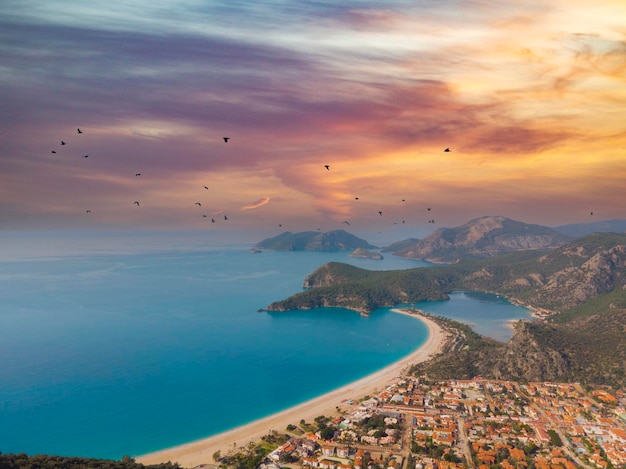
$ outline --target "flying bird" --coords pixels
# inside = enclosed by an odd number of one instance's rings
[[[324,166],[328,171],[330,167],[329,166],[329,165],[324,165]]]
[[[211,222],[214,223],[215,223],[215,222],[214,218],[211,218]]]
[[[346,225],[350,226],[350,223],[347,221],[343,221],[343,223],[348,224]]]
[[[590,212],[590,215],[593,216],[594,212]]]
[[[227,143],[228,143],[228,142],[230,139],[230,137],[223,137],[224,142]]]
[[[87,155],[83,155],[83,158],[88,158],[89,157],[88,153]]]
[[[77,132],[78,134],[82,134],[83,133],[80,128],[77,128]]]
[[[51,151],[52,154],[56,154],[57,152],[54,150]]]
[[[443,151],[446,152],[450,152],[450,150],[451,149],[447,148]]]
[[[227,215],[224,215],[224,220],[228,220],[228,219]]]
[[[88,214],[91,214],[91,210],[86,210],[87,215]]]
[[[382,211],[378,211],[379,215],[382,216]]]
[[[195,205],[201,206],[201,203],[200,202],[196,202]]]
[[[141,173],[135,173],[135,175],[136,177],[141,176]]]
[[[359,200],[359,197],[355,197],[355,200]]]
[[[134,204],[138,206],[140,206],[140,203],[137,201],[135,201]]]
[[[427,211],[431,211],[431,208],[429,207],[427,207]]]
[[[207,190],[209,190],[208,186],[202,186]]]
[[[61,141],[61,145],[66,145],[66,142],[65,141]]]

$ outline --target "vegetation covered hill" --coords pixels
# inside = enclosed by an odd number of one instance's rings
[[[566,323],[553,323],[542,321],[521,321],[516,324],[514,335],[508,343],[503,344],[478,336],[467,326],[442,318],[434,319],[445,324],[455,338],[444,352],[431,360],[414,366],[414,374],[426,374],[433,378],[450,379],[469,379],[476,376],[519,381],[566,381],[609,386],[619,389],[626,388],[626,308],[585,315]]]
[[[531,307],[551,312],[548,320],[520,323],[516,328],[513,338],[506,345],[474,338],[468,343],[469,332],[464,332],[458,340],[464,346],[454,347],[444,356],[438,358],[436,369],[439,375],[448,370],[450,378],[478,375],[512,379],[541,380],[546,379],[579,380],[597,383],[626,383],[626,234],[610,233],[596,233],[551,251],[526,251],[480,260],[470,260],[447,266],[424,267],[400,271],[369,271],[339,263],[328,263],[305,278],[305,291],[284,300],[273,303],[267,309],[275,311],[333,306],[369,312],[378,307],[429,300],[446,299],[448,293],[455,290],[477,290],[494,292]]]
[[[358,248],[371,249],[377,248],[364,240],[343,230],[335,230],[324,233],[316,231],[310,231],[295,233],[286,231],[274,237],[263,240],[256,244],[255,248],[262,249],[267,249],[283,251],[330,251],[353,250]]]

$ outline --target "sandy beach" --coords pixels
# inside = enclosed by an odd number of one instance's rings
[[[428,337],[424,344],[409,355],[381,370],[326,394],[280,412],[219,434],[183,445],[136,457],[137,461],[144,464],[153,464],[170,461],[179,463],[182,467],[190,468],[203,464],[214,464],[213,455],[218,449],[223,455],[234,448],[245,446],[248,442],[258,440],[271,430],[284,431],[288,424],[298,424],[302,418],[308,422],[320,415],[330,416],[336,414],[337,406],[345,408],[347,400],[357,400],[366,395],[372,395],[393,383],[413,364],[424,361],[436,353],[445,341],[446,337],[445,332],[433,321],[423,316],[409,313],[395,308],[393,312],[409,315],[423,321],[428,329]]]

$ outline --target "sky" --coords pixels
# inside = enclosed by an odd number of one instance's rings
[[[420,233],[487,215],[501,215],[525,222],[553,226],[626,217],[626,3],[622,0],[548,0],[507,2],[480,0],[348,0],[164,1],[0,0],[0,230],[187,230],[268,232],[345,229],[352,232],[404,230],[402,234]]]

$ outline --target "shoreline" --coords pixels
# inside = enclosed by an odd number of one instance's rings
[[[435,321],[421,314],[395,308],[393,312],[410,316],[422,321],[428,329],[428,334],[423,344],[408,355],[384,368],[351,383],[305,402],[279,412],[210,437],[136,457],[136,461],[143,464],[156,464],[170,461],[177,463],[186,468],[190,468],[204,464],[214,464],[213,455],[218,450],[223,455],[236,448],[242,447],[253,441],[257,441],[272,430],[284,431],[288,424],[296,424],[302,419],[309,421],[320,415],[334,415],[337,411],[336,407],[343,405],[348,400],[357,401],[366,395],[376,393],[393,383],[413,364],[425,361],[437,353],[445,342],[448,335]]]

